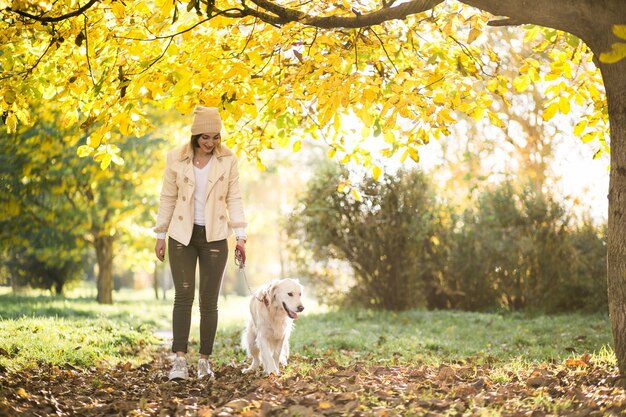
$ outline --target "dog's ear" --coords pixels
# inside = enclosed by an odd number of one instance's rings
[[[276,293],[278,289],[278,283],[279,282],[275,281],[274,282],[273,281],[268,289],[268,297],[271,303],[272,302],[274,301],[276,297]]]
[[[269,302],[268,289],[263,289],[259,290],[257,295],[256,298],[259,302],[260,301],[267,306],[269,305]]]

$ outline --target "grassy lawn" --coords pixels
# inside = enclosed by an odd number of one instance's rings
[[[526,316],[522,314],[489,314],[448,311],[411,311],[398,313],[363,310],[339,311],[320,307],[309,301],[306,310],[297,321],[291,340],[293,354],[313,364],[315,358],[331,357],[339,364],[346,365],[357,360],[379,365],[421,363],[431,365],[470,360],[475,363],[498,363],[516,367],[533,366],[541,362],[556,363],[589,351],[597,362],[615,363],[611,347],[610,324],[606,315],[571,314],[554,316]],[[5,290],[0,295],[0,367],[13,371],[45,364],[85,367],[131,361],[135,366],[148,359],[156,349],[168,349],[172,300],[155,300],[152,292],[124,290],[114,295],[115,305],[98,305],[90,296],[74,296],[65,298],[42,295],[14,296]],[[245,358],[239,347],[240,335],[248,315],[247,297],[230,296],[220,299],[220,322],[213,359],[217,363],[228,364],[243,362]],[[198,315],[197,300],[194,309],[189,353],[194,356],[198,346]]]
[[[152,291],[122,291],[114,295],[115,306],[102,306],[93,301],[93,295],[75,294],[64,298],[33,294],[18,297],[6,292],[0,294],[0,415],[44,415],[51,412],[85,416],[118,415],[149,416],[179,415],[318,416],[368,415],[429,416],[622,415],[626,410],[626,391],[616,387],[616,361],[611,346],[610,324],[606,315],[571,314],[554,316],[511,314],[485,314],[449,311],[410,311],[398,313],[363,310],[336,310],[318,306],[311,300],[305,300],[306,311],[299,315],[291,340],[292,356],[281,377],[241,374],[246,359],[238,344],[248,313],[248,297],[220,298],[220,322],[212,361],[217,378],[206,384],[193,377],[183,382],[167,381],[172,300],[155,300]],[[198,346],[198,313],[196,304],[192,323],[189,360],[193,375]]]

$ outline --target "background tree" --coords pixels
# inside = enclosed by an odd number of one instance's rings
[[[156,210],[159,176],[155,170],[161,167],[153,162],[161,152],[164,140],[148,137],[133,139],[121,138],[117,140],[126,157],[125,163],[120,157],[114,169],[104,170],[85,159],[75,158],[75,152],[67,143],[78,144],[85,141],[85,135],[76,129],[62,129],[58,113],[53,109],[41,107],[46,110],[46,116],[39,117],[38,124],[9,135],[0,133],[0,154],[4,160],[0,171],[3,181],[2,205],[10,209],[2,213],[2,246],[11,259],[19,260],[27,255],[32,268],[29,279],[36,279],[39,270],[45,270],[48,275],[76,269],[76,265],[81,265],[86,243],[93,248],[98,264],[97,283],[99,303],[112,303],[114,244],[123,233],[137,232],[133,225],[151,226],[152,220],[150,213]],[[99,158],[106,158],[103,151]]]
[[[552,194],[536,188],[531,181],[525,182],[506,180],[480,191],[475,206],[467,208],[446,238],[441,240],[449,247],[444,280],[449,307],[473,310],[531,310],[545,312],[560,312],[574,310],[598,311],[606,308],[605,257],[605,239],[602,228],[595,227],[589,220],[579,223]]]
[[[401,310],[426,306],[431,294],[435,292],[432,262],[435,255],[433,239],[437,232],[438,222],[435,218],[437,211],[434,194],[425,175],[418,170],[383,176],[378,180],[366,179],[354,186],[345,186],[350,180],[347,169],[328,165],[317,171],[309,183],[307,191],[299,206],[291,216],[289,227],[291,237],[298,240],[298,244],[317,261],[332,258],[346,261],[355,271],[356,283],[350,290],[350,297],[354,303],[391,310]],[[337,180],[343,183],[337,193]]]

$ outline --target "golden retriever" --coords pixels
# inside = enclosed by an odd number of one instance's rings
[[[303,287],[297,280],[289,279],[281,279],[272,281],[256,290],[250,301],[250,317],[246,329],[242,335],[242,345],[252,359],[251,365],[242,372],[246,373],[254,371],[262,364],[266,376],[273,373],[279,374],[279,363],[286,367],[289,354],[289,338],[292,330],[293,322],[304,309],[301,300]]]

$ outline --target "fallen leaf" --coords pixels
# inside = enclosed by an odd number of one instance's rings
[[[18,388],[16,391],[16,394],[20,397],[26,399],[27,399],[31,396],[22,388]]]
[[[318,404],[318,406],[319,408],[324,410],[325,409],[329,409],[334,407],[334,404],[327,401],[323,401]]]

